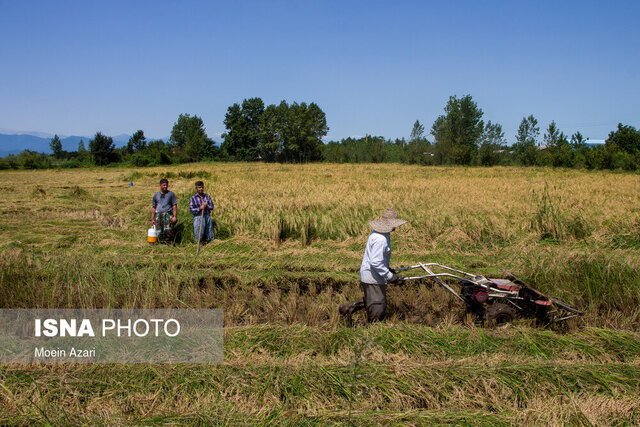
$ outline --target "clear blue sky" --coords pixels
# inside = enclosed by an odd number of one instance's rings
[[[371,134],[389,138],[408,137],[416,118],[428,129],[443,109],[450,95],[471,94],[485,114],[483,118],[501,124],[510,143],[523,116],[534,114],[544,131],[552,119],[567,135],[579,130],[586,138],[603,139],[620,122],[640,128],[640,1],[464,1],[438,2],[416,1],[183,1],[0,1],[0,128],[74,135],[93,135],[97,130],[112,136],[142,129],[148,137],[167,137],[180,112],[202,116],[209,134],[217,140],[224,130],[223,117],[229,105],[250,97],[260,97],[268,104],[286,102],[315,102],[325,111],[330,129],[326,140]]]

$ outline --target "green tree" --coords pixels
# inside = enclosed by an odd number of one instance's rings
[[[523,118],[519,126],[516,136],[516,142],[513,147],[515,152],[516,157],[519,162],[524,165],[535,165],[537,160],[538,152],[537,144],[540,130],[538,126],[538,122],[533,115]]]
[[[577,132],[572,135],[571,134],[570,142],[574,150],[578,150],[581,149],[586,148],[586,141],[583,136],[578,130]]]
[[[270,105],[266,108],[260,98],[252,98],[243,100],[242,105],[234,104],[228,108],[224,123],[227,131],[223,136],[222,150],[237,160],[251,161],[255,160],[297,162],[302,162],[322,160],[325,149],[322,139],[328,132],[325,114],[317,104],[295,103],[289,105],[283,100],[278,106]]]
[[[410,137],[410,142],[413,141],[418,141],[422,139],[423,139],[425,130],[424,125],[422,125],[417,119],[413,126]]]
[[[267,106],[262,115],[259,127],[260,134],[258,140],[258,158],[265,161],[277,161],[284,147],[284,139],[283,130],[287,119],[288,109],[286,102],[282,101],[279,106],[271,105]]]
[[[506,141],[504,138],[504,133],[500,124],[488,121],[484,128],[479,149],[478,150],[478,164],[485,166],[492,166],[500,163],[503,157],[503,154],[506,148]]]
[[[573,167],[573,153],[568,140],[564,133],[560,131],[554,120],[549,125],[547,130],[543,138],[551,157],[552,165],[556,167]]]
[[[130,154],[144,150],[146,147],[146,139],[142,130],[138,130],[131,136],[128,142],[126,149],[127,153]]]
[[[571,135],[570,142],[571,149],[573,150],[574,155],[574,159],[573,166],[581,168],[589,167],[588,159],[589,149],[583,136],[578,130],[577,132]]]
[[[99,166],[106,165],[114,161],[115,159],[115,148],[112,138],[103,135],[99,132],[97,132],[94,138],[89,143],[89,151],[95,164]]]
[[[435,139],[437,160],[443,163],[470,164],[477,151],[479,142],[484,130],[484,123],[481,119],[484,113],[472,99],[471,95],[466,95],[461,98],[451,96],[444,110],[445,114],[438,117],[432,126],[431,132]]]
[[[178,152],[178,159],[182,162],[195,162],[203,160],[205,158],[212,158],[216,153],[215,142],[207,136],[204,124],[202,119],[196,115],[192,117],[188,114],[180,114],[179,119],[175,122],[171,132],[170,142],[175,146]]]
[[[78,161],[84,163],[89,163],[92,157],[88,151],[85,147],[84,141],[81,139],[78,144],[77,157]]]
[[[52,151],[55,158],[61,158],[62,154],[62,144],[60,139],[56,133],[52,139],[51,139],[50,143],[50,147]]]
[[[323,146],[322,139],[327,133],[329,129],[326,122],[326,115],[317,104],[313,103],[308,104],[304,103],[298,104],[295,101],[288,109],[283,125],[282,133],[283,137],[283,147],[281,159],[287,162],[309,162],[322,160]],[[279,107],[284,110],[286,104],[283,100]]]
[[[339,142],[335,141],[330,141],[325,145],[324,150],[324,161],[331,163],[345,163],[349,162],[349,154],[344,146],[343,141]]]
[[[264,104],[261,98],[252,98],[243,100],[242,105],[234,104],[228,108],[224,122],[227,132],[223,135],[224,141],[221,148],[231,156],[237,160],[242,160],[249,161],[261,159],[260,146],[261,130],[261,124],[264,124],[263,114],[265,110]]]
[[[39,153],[28,150],[24,150],[16,156],[17,162],[25,169],[46,169],[52,167],[52,162],[50,156],[43,153]]]
[[[633,127],[634,126],[623,125],[619,123],[616,131],[611,131],[608,136],[607,140],[604,142],[607,144],[615,144],[620,150],[633,155],[640,153],[640,132]]]
[[[413,126],[408,144],[405,145],[403,138],[401,141],[401,145],[403,148],[403,155],[401,160],[405,163],[414,164],[431,164],[432,160],[431,145],[424,135],[425,128],[417,119]]]
[[[549,147],[554,146],[559,141],[561,133],[556,124],[553,120],[549,125],[546,132],[543,137],[543,140],[546,146]]]

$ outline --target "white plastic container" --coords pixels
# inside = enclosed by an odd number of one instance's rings
[[[158,234],[155,226],[149,229],[148,230],[148,242],[151,243],[156,243],[158,240]]]

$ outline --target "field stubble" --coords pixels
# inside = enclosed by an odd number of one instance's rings
[[[105,169],[0,173],[5,203],[0,209],[0,307],[98,308],[109,307],[216,307],[225,310],[225,364],[218,367],[63,367],[29,366],[0,369],[0,401],[8,420],[75,422],[97,420],[187,422],[351,422],[362,424],[398,421],[408,423],[506,424],[638,422],[639,338],[634,332],[640,324],[640,184],[639,175],[530,168],[431,168],[391,165],[198,164],[133,170]],[[411,223],[392,234],[395,266],[420,261],[439,262],[488,276],[501,277],[498,267],[506,268],[542,290],[587,311],[585,319],[569,324],[570,333],[532,330],[527,322],[485,334],[447,293],[425,282],[389,289],[389,323],[378,328],[344,328],[337,314],[337,305],[360,296],[357,274],[370,221],[391,205]],[[175,247],[149,246],[145,241],[150,215],[150,198],[165,174],[178,197],[182,232]],[[216,241],[204,247],[196,259],[187,205],[195,180],[201,178],[215,202]]]
[[[15,284],[0,295],[0,307],[223,307],[229,325],[282,321],[336,326],[335,306],[358,295],[357,275],[362,249],[369,230],[368,221],[377,217],[386,206],[393,205],[410,223],[393,234],[394,265],[412,264],[417,261],[438,262],[489,276],[501,276],[498,266],[511,270],[543,291],[587,310],[587,325],[626,328],[640,325],[640,178],[636,175],[541,169],[505,168],[482,169],[434,168],[388,165],[336,165],[201,164],[170,168],[143,169],[136,171],[110,169],[79,171],[3,172],[6,203],[2,208],[0,277],[3,285]],[[431,326],[460,312],[447,296],[418,283],[391,291],[391,320],[420,319]],[[144,241],[150,213],[149,201],[161,176],[170,175],[170,188],[178,194],[181,234],[175,247],[152,247]],[[201,256],[195,260],[187,202],[197,178],[202,178],[215,203],[216,241],[205,248]]]

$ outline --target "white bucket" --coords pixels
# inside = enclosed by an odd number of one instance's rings
[[[155,227],[155,226],[149,229],[148,230],[148,242],[151,243],[156,243],[158,240],[158,234]]]

